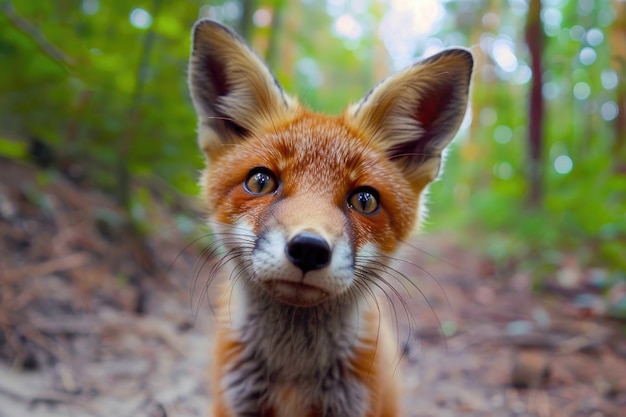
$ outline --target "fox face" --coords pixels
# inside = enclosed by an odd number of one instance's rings
[[[208,163],[200,182],[218,244],[226,250],[221,264],[230,262],[233,267],[230,278],[236,314],[218,335],[217,357],[223,359],[216,367],[216,416],[238,416],[248,413],[265,416],[380,416],[396,407],[382,405],[384,384],[378,387],[374,356],[383,354],[378,341],[379,318],[368,321],[362,301],[374,297],[377,290],[392,291],[385,277],[388,260],[419,223],[424,189],[438,175],[443,151],[461,124],[466,108],[472,64],[471,53],[462,49],[447,50],[414,65],[379,83],[361,100],[336,117],[314,113],[286,94],[264,64],[233,31],[217,22],[203,19],[194,26],[189,78],[192,99],[199,117],[198,141]],[[319,375],[330,375],[337,365],[347,392],[328,390],[328,382]],[[280,344],[272,335],[280,329],[290,332],[292,343]],[[249,392],[228,382],[246,379],[251,380]],[[313,327],[328,329],[315,333],[319,339],[306,347]],[[255,359],[254,367],[241,358]],[[345,344],[347,332],[354,344]],[[283,369],[289,362],[301,364]],[[255,371],[245,372],[249,364]]]
[[[418,193],[411,190],[410,184],[395,165],[389,161],[383,150],[369,147],[366,140],[343,123],[321,116],[312,117],[300,108],[297,119],[265,132],[259,132],[244,142],[225,150],[204,174],[205,196],[214,203],[211,208],[217,222],[248,236],[250,248],[243,257],[252,272],[250,279],[268,291],[277,301],[298,306],[314,305],[346,293],[355,279],[355,270],[367,254],[371,257],[377,252],[390,253],[409,232],[415,222]]]

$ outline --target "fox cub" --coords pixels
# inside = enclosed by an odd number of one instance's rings
[[[189,75],[191,95],[199,120],[199,145],[208,163],[200,180],[217,242],[223,254],[215,269],[229,266],[218,308],[212,372],[212,417],[390,417],[399,415],[398,385],[393,381],[397,373],[398,354],[379,302],[390,300],[393,279],[398,279],[386,263],[416,226],[425,188],[438,175],[443,151],[460,126],[466,110],[473,59],[465,49],[449,49],[413,65],[379,83],[364,98],[337,117],[311,112],[285,93],[267,67],[232,30],[215,21],[201,20],[194,26]]]

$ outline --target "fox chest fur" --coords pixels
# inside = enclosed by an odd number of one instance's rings
[[[208,162],[201,181],[215,239],[208,253],[221,253],[210,275],[222,274],[223,283],[209,287],[220,294],[211,377],[212,417],[391,417],[400,415],[396,378],[400,358],[384,313],[394,308],[395,285],[407,279],[388,265],[398,247],[418,225],[423,191],[438,174],[442,152],[457,130],[465,114],[472,64],[471,54],[463,49],[450,49],[420,62],[382,81],[361,100],[336,117],[313,113],[285,94],[264,64],[231,29],[208,19],[195,24],[189,78],[193,102],[199,117],[199,144]]]
[[[276,301],[256,300],[241,318],[242,322],[220,327],[216,358],[233,358],[213,368],[214,380],[220,381],[220,394],[223,398],[224,415],[295,416],[370,416],[370,407],[376,407],[371,389],[372,382],[381,377],[375,367],[375,355],[383,356],[382,350],[377,353],[376,334],[358,327],[368,325],[366,317],[357,317],[348,304],[342,305],[335,303],[306,309],[293,307],[277,308]],[[389,385],[392,381],[391,375],[385,375]],[[380,395],[389,389],[388,385],[376,395]]]

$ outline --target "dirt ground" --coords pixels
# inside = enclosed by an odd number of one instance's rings
[[[146,214],[159,231],[142,240],[125,226],[120,212],[108,199],[84,184],[75,184],[59,175],[43,175],[31,166],[0,159],[0,417],[92,417],[206,417],[209,403],[207,372],[211,359],[209,350],[212,313],[200,290],[207,273],[201,253],[202,239],[197,242],[182,230],[199,227],[158,202]],[[407,416],[556,416],[626,417],[626,340],[623,323],[609,320],[590,302],[583,307],[571,301],[584,296],[602,300],[587,288],[549,288],[538,297],[530,276],[515,271],[496,278],[490,263],[455,244],[454,236],[420,236],[404,253],[398,267],[416,286],[407,286],[407,314],[400,308],[396,327],[403,356],[397,369],[403,373]]]

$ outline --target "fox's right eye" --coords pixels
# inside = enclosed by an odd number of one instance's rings
[[[278,187],[278,183],[272,172],[266,168],[258,167],[251,170],[244,184],[244,187],[247,192],[254,195],[262,195],[274,192]]]

